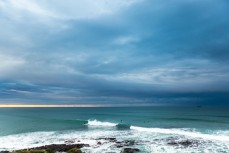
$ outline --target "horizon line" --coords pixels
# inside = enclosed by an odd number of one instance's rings
[[[80,107],[78,108],[83,107],[107,107],[104,105],[91,105],[87,104],[89,105],[85,104],[83,105],[71,104],[67,105],[69,104],[62,105],[64,104],[0,104],[0,108],[56,108],[54,107],[59,108],[67,108]]]
[[[138,107],[153,106],[157,106],[159,105],[123,105],[117,104],[113,105],[109,104],[111,105],[106,104],[108,105],[94,104],[96,105],[90,104],[0,104],[0,108],[90,108],[107,107]],[[160,106],[164,106],[162,105],[161,105]]]

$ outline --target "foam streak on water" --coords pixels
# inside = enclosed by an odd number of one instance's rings
[[[203,134],[199,132],[194,132],[184,131],[181,129],[170,129],[154,128],[148,128],[132,126],[129,128],[131,129],[144,132],[149,132],[165,134],[169,134],[180,135],[196,138],[200,138],[210,140],[224,141],[228,141],[229,143],[229,136],[217,135]]]

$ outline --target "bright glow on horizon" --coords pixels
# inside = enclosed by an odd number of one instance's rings
[[[104,107],[100,105],[35,105],[37,104],[31,105],[29,105],[25,104],[27,105],[21,104],[8,104],[10,105],[6,104],[2,104],[1,106],[0,104],[0,108],[42,108],[49,107],[47,108],[58,107]]]

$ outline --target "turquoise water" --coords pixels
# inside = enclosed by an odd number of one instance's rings
[[[109,151],[116,152],[120,152],[121,148],[115,148],[111,142],[107,142],[100,146],[95,147],[97,143],[97,139],[103,137],[115,137],[119,140],[135,140],[137,145],[133,147],[141,148],[141,152],[225,152],[229,152],[229,108],[217,107],[122,107],[124,108],[116,107],[112,108],[0,108],[0,150],[9,150],[25,148],[55,143],[63,143],[67,140],[73,140],[76,142],[90,143],[91,147],[85,148],[84,152],[96,152],[100,153]],[[167,143],[172,140],[178,142],[188,140],[198,142],[198,147],[171,146]]]

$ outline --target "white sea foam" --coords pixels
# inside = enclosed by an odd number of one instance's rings
[[[192,132],[186,131],[179,129],[171,129],[155,128],[148,128],[133,126],[131,126],[130,129],[144,132],[149,132],[165,134],[169,134],[180,135],[196,138],[200,138],[210,140],[225,141],[229,141],[229,136],[221,135],[217,135],[205,134],[197,132]]]
[[[103,127],[103,129],[99,128],[90,128],[90,130],[82,131],[71,131],[41,132],[37,132],[25,133],[0,137],[0,151],[5,150],[10,150],[21,149],[40,146],[52,144],[63,144],[67,140],[73,140],[77,143],[83,143],[88,144],[91,146],[83,149],[84,153],[94,153],[117,152],[121,152],[121,148],[114,147],[116,142],[111,142],[108,140],[101,140],[101,138],[108,138],[115,137],[118,141],[131,140],[135,140],[139,143],[136,147],[141,149],[145,153],[154,152],[173,153],[186,152],[184,153],[201,152],[208,152],[209,150],[212,152],[229,152],[229,135],[223,135],[226,131],[218,131],[221,135],[217,135],[217,130],[212,132],[212,134],[207,134],[201,133],[193,129],[174,129],[152,128],[148,128],[133,126],[130,127],[130,130],[116,130],[116,128],[109,128],[116,126],[116,123],[107,122],[103,122],[96,120],[88,120],[88,126],[97,127]],[[184,141],[188,139],[198,141],[198,148],[186,147],[188,148],[176,147],[167,144],[168,142],[168,138],[174,136],[174,140]],[[101,145],[97,145],[98,141],[102,143]]]
[[[100,137],[108,137],[113,133],[110,131],[103,131],[99,130],[101,131],[76,131],[50,132],[35,132],[18,134],[0,137],[0,151],[7,150],[13,150],[29,148],[47,145],[52,144],[63,144],[66,142],[64,141],[72,140],[76,142],[74,143],[81,143],[88,144],[91,146],[95,146],[97,143],[96,139]]]
[[[6,136],[0,137],[0,151],[5,149],[7,150],[22,149],[30,147],[35,147],[49,144],[54,143],[59,143],[54,141],[56,140],[54,139],[52,139],[55,134],[55,132],[33,132],[29,133],[25,133],[13,135]]]
[[[224,131],[226,130],[218,130],[216,131],[212,131],[212,133],[217,135],[224,136],[228,136],[229,138],[229,130]]]
[[[95,126],[108,127],[112,127],[117,125],[117,123],[105,122],[103,122],[95,120],[88,120],[88,125],[91,126]]]

